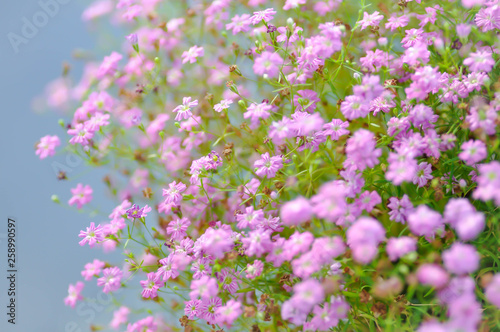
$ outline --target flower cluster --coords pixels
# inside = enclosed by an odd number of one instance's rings
[[[106,50],[108,56],[87,62],[80,81],[61,79],[49,85],[48,106],[75,111],[63,113],[61,134],[43,136],[35,146],[40,160],[55,155],[57,147],[84,157],[89,166],[106,168],[110,175],[103,180],[115,206],[107,219],[80,231],[80,243],[106,252],[122,250],[126,260],[111,262],[95,259],[83,267],[82,280],[89,283],[94,277],[104,293],[130,291],[152,305],[150,310],[120,302],[109,321],[110,328],[129,331],[248,331],[492,331],[498,328],[500,301],[499,229],[500,211],[500,87],[499,52],[500,9],[498,1],[468,0],[435,1],[251,0],[181,1],[97,0],[83,14],[84,21],[109,21],[123,26],[123,44],[120,50]],[[79,182],[71,191],[70,206],[86,212],[94,189]],[[84,281],[71,284],[64,302],[71,307],[83,299]]]

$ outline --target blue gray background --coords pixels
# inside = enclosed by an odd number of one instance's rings
[[[121,259],[118,253],[106,254],[78,245],[78,232],[92,221],[99,223],[107,219],[101,215],[91,218],[86,214],[67,209],[67,201],[70,197],[70,189],[80,182],[91,185],[94,189],[93,208],[99,208],[107,215],[115,204],[101,193],[106,192],[101,182],[104,173],[91,168],[63,153],[41,161],[35,154],[34,145],[41,136],[56,134],[65,139],[64,131],[56,122],[62,116],[52,112],[40,114],[34,112],[31,105],[33,98],[43,92],[47,83],[61,75],[63,61],[71,61],[71,55],[74,49],[95,50],[98,41],[81,19],[81,13],[89,2],[76,0],[66,0],[67,4],[61,4],[57,13],[47,21],[27,43],[19,45],[19,53],[15,52],[8,38],[10,32],[22,35],[23,18],[30,20],[42,9],[37,0],[2,1],[0,12],[0,92],[1,100],[0,169],[0,331],[88,331],[89,324],[107,323],[112,315],[99,303],[108,299],[98,297],[99,291],[94,281],[85,283],[84,296],[97,301],[94,307],[88,306],[75,310],[65,306],[62,299],[67,295],[68,285],[82,279],[80,272],[85,264],[95,257],[114,262]],[[18,256],[17,305],[16,326],[8,324],[6,315],[7,295],[6,265],[7,253],[5,238],[7,217],[14,217],[18,224],[17,251]],[[54,162],[69,165],[72,170],[69,181],[58,181],[53,166]],[[72,70],[73,78],[79,79],[82,69],[77,63]],[[63,205],[54,204],[50,198],[52,194],[58,194]]]

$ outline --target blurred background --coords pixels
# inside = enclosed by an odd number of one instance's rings
[[[65,139],[65,132],[57,122],[64,115],[48,110],[35,112],[33,102],[36,96],[42,95],[48,83],[61,76],[64,61],[71,62],[71,76],[79,81],[83,65],[71,58],[75,48],[102,52],[100,56],[107,51],[92,32],[93,28],[81,20],[81,15],[89,2],[77,0],[21,0],[3,2],[0,12],[0,94],[1,98],[0,167],[0,288],[0,331],[62,331],[69,332],[88,331],[91,324],[107,324],[113,315],[103,306],[111,299],[101,296],[95,280],[86,283],[83,295],[95,303],[74,309],[65,306],[63,300],[67,295],[68,284],[84,279],[79,275],[85,264],[96,258],[116,263],[123,258],[117,253],[105,254],[100,251],[78,246],[78,233],[92,222],[102,223],[117,203],[104,196],[104,186],[101,180],[105,174],[86,166],[84,162],[74,156],[59,152],[55,157],[40,160],[35,154],[35,145],[40,138],[49,134]],[[17,308],[16,325],[7,323],[7,244],[5,240],[8,216],[17,221]],[[103,212],[90,218],[88,213],[79,213],[67,205],[71,190],[78,182],[91,185],[95,192],[89,209],[98,209]],[[57,171],[63,165],[68,171],[68,181],[57,180]],[[60,206],[51,201],[52,194],[58,194],[61,201]]]

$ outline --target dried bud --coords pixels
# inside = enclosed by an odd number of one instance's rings
[[[144,196],[145,197],[149,199],[150,197],[151,199],[153,192],[152,194],[152,189],[149,187],[148,187],[144,189],[143,188],[142,192]]]
[[[372,312],[373,312],[375,317],[377,318],[381,316],[385,316],[387,313],[387,308],[385,304],[381,302],[376,302],[372,307]]]
[[[360,302],[363,303],[368,303],[372,298],[370,294],[365,290],[367,289],[363,289],[359,294],[360,294]]]
[[[382,298],[392,298],[399,294],[403,290],[403,285],[399,278],[396,277],[392,277],[384,281],[382,278],[378,280],[372,292],[375,297]]]
[[[188,316],[185,315],[183,316],[179,319],[179,323],[180,322],[182,327],[186,327],[188,325],[189,321]]]
[[[267,29],[267,33],[271,33],[277,31],[277,27],[271,24],[269,24]]]
[[[246,306],[245,308],[244,306],[244,312],[243,316],[247,318],[250,317],[254,317],[256,312],[255,308],[250,306]]]

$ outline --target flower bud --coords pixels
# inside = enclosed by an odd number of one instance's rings
[[[55,195],[55,194],[51,196],[51,200],[55,203],[59,204],[60,202],[60,201],[57,195]]]

